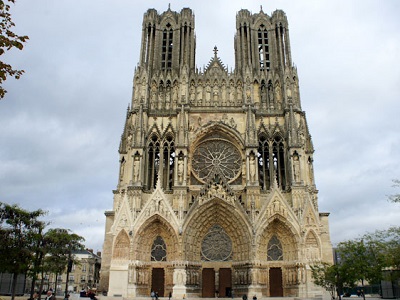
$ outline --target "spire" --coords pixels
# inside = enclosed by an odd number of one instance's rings
[[[288,98],[289,110],[289,126],[290,140],[289,138],[290,145],[288,146],[293,146],[298,144],[297,133],[296,128],[297,130],[297,124],[296,120],[294,116],[292,98],[290,97]]]
[[[125,153],[128,145],[126,144],[130,141],[127,140],[128,135],[131,133],[128,127],[129,127],[129,123],[130,109],[130,105],[128,104],[126,115],[126,118],[124,126],[123,132],[121,135],[121,139],[119,148],[119,152],[121,153]]]
[[[184,108],[184,104],[182,103],[180,112],[178,115],[178,134],[177,132],[178,140],[178,144],[182,146],[184,146],[188,144],[187,134],[186,117],[185,111]]]
[[[136,120],[135,125],[134,142],[136,147],[140,147],[144,145],[144,122],[143,118],[144,114],[143,109],[143,104],[141,103],[139,107],[139,109]]]

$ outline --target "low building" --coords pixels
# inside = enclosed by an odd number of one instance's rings
[[[71,270],[68,276],[68,291],[73,293],[78,292],[83,289],[97,289],[99,283],[101,263],[101,252],[93,253],[93,249],[87,249],[85,250],[75,251],[72,253],[75,262],[72,266]],[[42,289],[40,288],[41,282],[40,274],[35,285],[35,291],[40,291],[38,290],[46,291],[50,289],[55,290],[57,295],[62,295],[65,291],[67,280],[67,270],[62,274],[58,274],[58,277],[56,281],[56,274],[52,273],[48,273],[44,274],[43,286]],[[25,286],[29,289],[31,285],[29,277]]]

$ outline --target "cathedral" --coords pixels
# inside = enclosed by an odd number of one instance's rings
[[[317,261],[332,262],[332,246],[330,240],[328,220],[329,213],[318,211],[318,191],[315,185],[313,167],[313,146],[305,114],[301,106],[298,75],[292,61],[287,16],[281,9],[268,15],[261,10],[256,14],[242,8],[236,15],[236,33],[234,37],[235,68],[229,71],[218,55],[217,47],[211,52],[208,64],[202,69],[196,68],[196,43],[194,13],[189,7],[177,12],[169,9],[161,14],[154,9],[148,9],[143,18],[140,58],[134,73],[132,100],[127,110],[119,148],[119,170],[118,183],[113,193],[113,205],[111,210],[105,212],[106,219],[100,288],[110,296],[130,298],[148,297],[153,290],[161,297],[171,295],[175,299],[199,297],[290,297],[316,297],[324,292],[312,282],[310,266]]]

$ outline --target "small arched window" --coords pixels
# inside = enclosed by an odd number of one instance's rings
[[[267,260],[270,261],[278,261],[283,260],[283,251],[281,243],[277,237],[276,235],[273,235],[270,240],[268,244],[267,255]]]

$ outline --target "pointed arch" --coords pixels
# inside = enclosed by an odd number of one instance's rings
[[[189,212],[187,220],[183,227],[184,236],[183,237],[183,243],[185,251],[185,260],[194,261],[201,261],[201,249],[203,241],[207,234],[211,231],[213,226],[220,226],[232,242],[232,254],[229,259],[236,261],[240,261],[249,260],[251,253],[251,225],[249,224],[244,212],[236,206],[233,206],[220,199],[216,198],[200,206],[196,203]]]
[[[167,220],[158,214],[155,214],[149,218],[141,225],[136,234],[133,241],[133,248],[134,258],[132,259],[147,261],[153,261],[154,248],[161,239],[164,243],[161,247],[165,250],[165,261],[172,261],[178,259],[178,252],[179,242],[176,231]]]
[[[305,255],[307,260],[315,261],[320,259],[320,244],[318,240],[317,236],[313,230],[310,230],[307,234],[305,238]]]
[[[125,230],[121,230],[115,239],[113,250],[113,259],[129,259],[130,241],[129,237]]]
[[[259,67],[261,71],[269,71],[270,69],[270,55],[268,29],[262,22],[258,27],[257,32],[257,47],[258,53]]]
[[[282,190],[285,190],[287,185],[287,179],[286,156],[286,149],[285,145],[284,140],[280,134],[276,134],[272,142],[272,160],[274,168],[274,176],[276,176],[277,181],[279,188],[280,186]]]
[[[258,258],[263,261],[267,261],[272,259],[268,259],[268,253],[269,249],[278,250],[271,248],[277,240],[280,242],[280,246],[283,254],[277,257],[282,257],[281,261],[292,261],[297,259],[297,254],[299,246],[298,240],[292,229],[288,225],[287,223],[278,216],[276,216],[264,229],[257,239],[256,243],[258,244],[257,253]],[[272,239],[275,235],[276,239]],[[273,242],[270,244],[271,239]]]
[[[174,136],[172,132],[167,132],[164,137],[162,143],[162,153],[161,157],[162,161],[162,187],[166,190],[172,190],[173,183],[173,179],[175,163],[175,155],[176,157],[175,149]]]
[[[146,157],[147,155],[147,164],[146,173],[145,180],[146,178],[145,186],[148,191],[155,188],[157,182],[160,163],[160,146],[161,148],[159,134],[153,132],[148,139]]]

